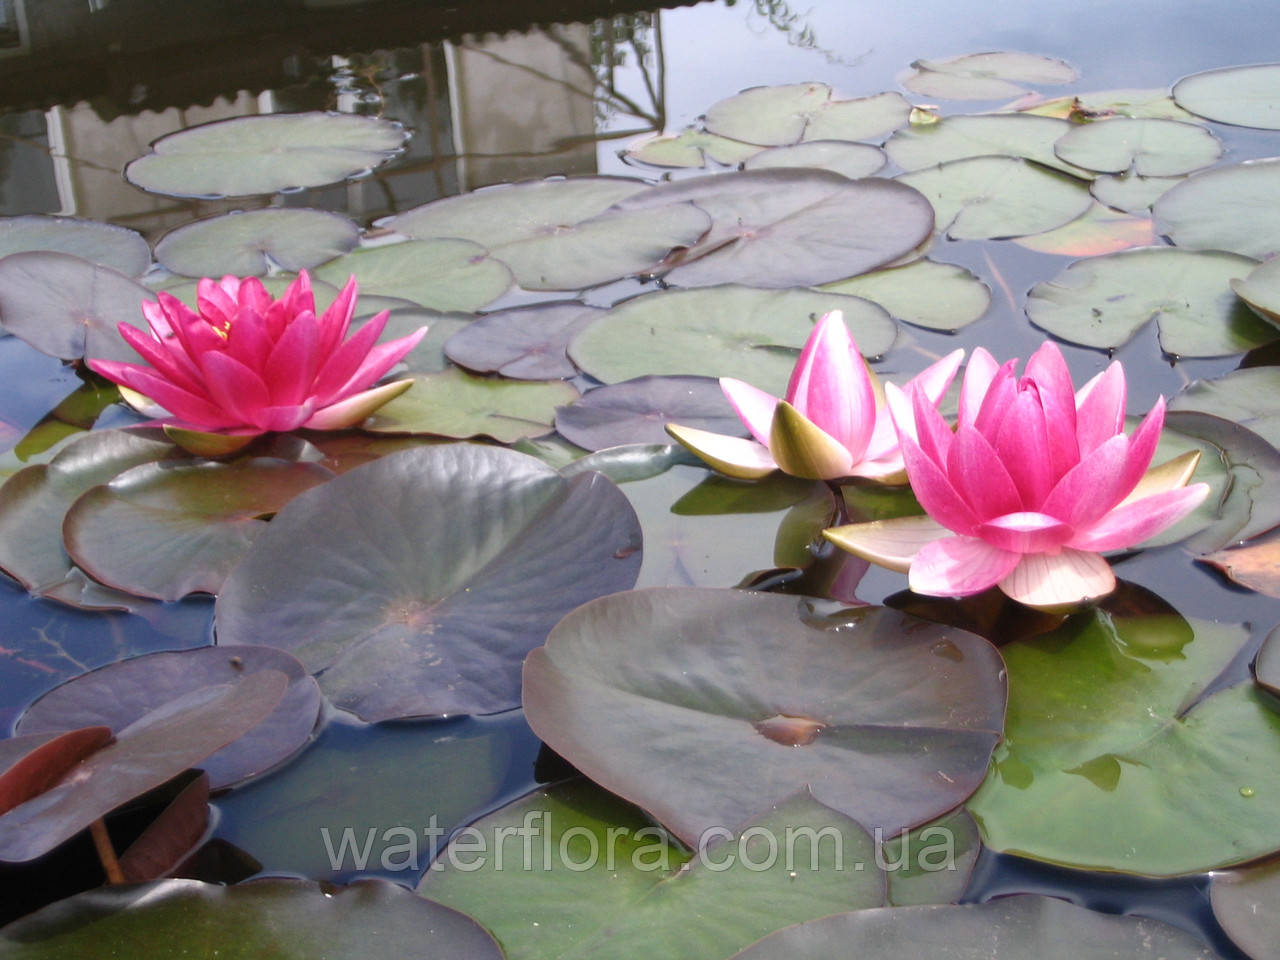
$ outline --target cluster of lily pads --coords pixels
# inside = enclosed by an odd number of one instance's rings
[[[1258,957],[1275,941],[1276,866],[1244,866],[1280,852],[1280,640],[1255,647],[1245,626],[1195,619],[1113,574],[1101,552],[1178,543],[1267,593],[1271,540],[1233,548],[1280,525],[1280,380],[1265,366],[1193,386],[1139,424],[1126,424],[1123,372],[1113,366],[1076,394],[1057,347],[1043,347],[1020,378],[984,349],[970,352],[953,431],[938,411],[960,356],[881,386],[862,361],[889,353],[901,322],[950,331],[980,318],[988,288],[968,271],[924,258],[942,240],[1019,238],[1038,249],[1094,252],[1027,295],[1030,322],[1067,342],[1118,347],[1154,316],[1167,354],[1232,356],[1277,339],[1275,161],[1216,166],[1221,146],[1198,117],[1280,129],[1280,65],[1199,74],[1173,89],[1038,101],[976,116],[942,116],[895,93],[842,101],[820,83],[749,90],[710,107],[700,128],[632,147],[629,160],[670,167],[738,163],[744,168],[670,179],[579,177],[494,186],[401,213],[370,232],[334,213],[277,207],[211,218],[175,229],[154,246],[115,226],[21,217],[0,225],[0,324],[35,348],[122,382],[127,426],[83,431],[69,414],[18,446],[25,461],[0,488],[0,567],[34,595],[82,607],[135,610],[197,594],[214,595],[215,645],[133,658],[72,678],[35,700],[0,747],[0,862],[34,862],[88,829],[112,886],[57,903],[0,930],[12,956],[98,956],[124,942],[166,950],[178,921],[188,944],[351,956],[425,948],[469,956],[898,956],[944,940],[957,956],[1056,943],[1064,956],[1213,956],[1198,937],[1156,921],[1109,916],[1037,896],[958,906],[982,846],[1074,868],[1168,877],[1214,870],[1213,909],[1235,942]],[[209,795],[281,766],[305,749],[327,704],[370,722],[522,710],[536,735],[580,773],[485,814],[471,829],[494,844],[460,865],[461,835],[421,877],[417,892],[366,880],[335,894],[300,880],[259,880],[226,888],[185,879],[207,832]],[[328,183],[391,159],[405,133],[384,119],[312,114],[238,118],[165,137],[125,172],[141,188],[178,196],[253,195]],[[1060,61],[992,54],[917,64],[906,88],[934,97],[1008,97],[1010,82],[1065,83],[1075,75]],[[203,770],[117,855],[120,808],[198,765]],[[874,608],[856,597],[865,564],[822,540],[909,572],[913,588]],[[762,841],[805,836],[794,863],[761,855]],[[90,422],[116,395],[86,372]],[[662,284],[613,303],[609,284],[636,277]],[[538,868],[523,869],[530,821],[543,822]],[[666,439],[671,431],[729,477],[716,475]],[[533,302],[478,313],[517,287]],[[945,838],[941,870],[913,855]],[[374,386],[397,363],[404,381]]]

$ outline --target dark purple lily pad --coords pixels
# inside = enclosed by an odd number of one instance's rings
[[[287,677],[289,686],[273,713],[243,736],[202,761],[200,765],[211,776],[211,789],[221,790],[271,768],[301,749],[307,742],[319,718],[322,700],[316,683],[294,656],[268,646],[242,646],[231,650],[215,647],[157,652],[113,663],[69,680],[40,697],[21,715],[15,729],[23,735],[100,724],[118,731],[177,696],[211,684],[226,683],[262,670],[278,671]]]
[[[841,609],[823,617],[807,598],[710,589],[649,589],[601,598],[572,612],[526,660],[524,707],[531,727],[547,744],[593,780],[645,809],[690,846],[710,827],[741,822],[808,783],[817,800],[888,836],[934,818],[960,804],[981,782],[1003,725],[1005,688],[1003,664],[995,648],[981,638],[882,608]]]
[[[126,883],[138,883],[159,879],[169,874],[195,852],[208,827],[209,815],[210,780],[207,773],[201,771],[163,810],[119,857],[119,866]]]
[[[81,729],[66,730],[72,723],[66,723],[47,733],[32,734],[0,740],[0,815],[48,789],[84,758],[109,743],[113,736],[110,729],[104,726],[87,726]]]
[[[639,523],[622,493],[602,475],[590,474],[567,480],[534,458],[499,448],[457,444],[403,451],[359,467],[294,499],[281,510],[227,581],[215,607],[219,644],[267,643],[295,653],[316,677],[330,701],[371,721],[403,717],[497,712],[519,704],[519,664],[562,615],[590,598],[631,586],[641,560]]]
[[[233,683],[205,686],[180,696],[151,711],[118,733],[115,741],[79,763],[52,788],[0,816],[0,860],[19,863],[43,855],[122,804],[162,784],[252,729],[273,711],[286,690],[288,679],[278,671],[263,669]]]
[[[17,252],[36,251],[54,251],[77,256],[132,277],[142,276],[151,262],[151,252],[146,240],[134,230],[91,220],[39,215],[0,218],[0,258]]]
[[[746,436],[746,430],[714,379],[694,376],[647,376],[589,390],[581,399],[557,409],[556,430],[577,446],[593,451],[629,443],[663,444],[670,441],[664,426],[671,422],[723,434]]]
[[[63,541],[70,556],[86,573],[114,589],[171,602],[196,592],[217,594],[226,577],[267,523],[265,519],[302,491],[329,480],[334,474],[319,464],[292,462],[269,458],[252,458],[229,463],[183,461],[141,464],[84,493],[68,511],[63,522]]]
[[[577,301],[562,301],[536,304],[497,311],[477,319],[455,333],[444,345],[444,353],[452,362],[476,372],[497,373],[509,378],[528,380],[568,379],[579,372],[567,355],[569,340],[606,311]]]
[[[0,930],[0,951],[13,960],[115,960],[125,944],[130,960],[168,960],[179,954],[241,960],[270,957],[274,960],[366,960],[371,957],[392,957],[419,960],[502,960],[503,954],[491,936],[469,917],[421,898],[389,880],[366,880],[346,887],[317,884],[303,879],[266,879],[230,886],[187,880],[168,880],[146,885],[102,888],[61,901]]]
[[[1214,915],[1232,941],[1251,957],[1263,960],[1276,957],[1277,946],[1280,942],[1280,861],[1272,861],[1232,871],[1214,872],[1210,886],[1210,899]]]
[[[41,352],[63,359],[95,358],[140,363],[139,355],[118,335],[117,324],[122,321],[142,325],[141,302],[155,299],[154,293],[124,274],[70,254],[44,251],[11,254],[0,262],[0,325]]]
[[[1270,633],[1258,654],[1254,665],[1255,677],[1258,683],[1280,698],[1280,640],[1276,640],[1280,633],[1280,627]]]

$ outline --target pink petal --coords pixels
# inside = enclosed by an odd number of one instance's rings
[[[371,318],[351,337],[342,344],[326,358],[322,358],[322,365],[312,387],[312,393],[318,409],[344,398],[349,391],[347,386],[367,358],[384,329],[388,318],[388,311],[382,311]]]
[[[919,443],[922,451],[944,470],[948,468],[948,459],[955,436],[935,407],[929,402],[921,389],[917,388],[912,391],[913,413]]]
[[[975,535],[993,546],[1016,553],[1035,553],[1056,550],[1069,540],[1074,529],[1049,515],[1035,512],[1020,512],[998,517],[979,525],[975,530]]]
[[[910,564],[909,587],[916,593],[933,596],[960,597],[979,593],[998,583],[1018,566],[1021,555],[996,548],[981,540],[967,537],[950,537],[925,543]]]
[[[1067,548],[1056,554],[1025,554],[1015,569],[999,583],[1000,589],[1013,599],[1027,606],[1060,612],[1090,600],[1109,594],[1115,587],[1115,577],[1107,561],[1098,554]]]
[[[1016,361],[1011,360],[1000,368],[991,382],[973,420],[972,427],[989,438],[996,436],[1000,425],[1006,415],[1018,389],[1018,380],[1014,371]]]
[[[358,291],[358,283],[352,274],[338,296],[319,319],[320,336],[319,347],[319,356],[326,359],[345,340],[355,308]]]
[[[1021,497],[1024,509],[1037,510],[1059,478],[1053,474],[1044,414],[1037,389],[1032,388],[1017,392],[993,442],[993,447],[1006,468]]]
[[[287,327],[272,349],[267,361],[260,369],[270,391],[271,403],[278,406],[297,406],[310,394],[319,364],[318,342],[320,335],[318,321],[312,313],[304,312],[296,317]]]
[[[262,430],[272,432],[286,432],[294,430],[307,424],[312,417],[314,408],[310,401],[302,404],[269,406],[258,411],[255,417],[255,422]]]
[[[1205,499],[1210,489],[1207,484],[1197,483],[1189,486],[1163,492],[1134,501],[1111,511],[1100,520],[1075,535],[1069,542],[1070,547],[1097,552],[1123,549],[1139,544],[1176,523],[1193,510]]]
[[[886,410],[880,414],[881,419],[886,419],[893,423],[895,447],[901,436],[905,436],[919,443],[915,422],[913,400],[899,387],[891,382],[887,382],[884,387],[886,400]],[[878,422],[877,433],[870,445],[866,455],[871,456],[871,449],[881,442]]]
[[[209,353],[203,357],[207,384],[213,402],[228,413],[236,422],[258,426],[265,430],[269,429],[258,422],[263,409],[271,405],[270,394],[266,385],[257,373],[225,353]]]
[[[242,312],[247,307],[260,315],[264,315],[271,306],[273,299],[260,280],[256,277],[249,277],[244,279],[239,288],[237,298]]]
[[[849,472],[850,476],[873,480],[888,485],[904,485],[908,482],[902,455],[900,451],[896,451],[890,455],[876,459],[865,459],[853,465]]]
[[[743,381],[732,378],[722,377],[719,381],[723,393],[755,440],[767,448],[769,435],[778,398]]]
[[[864,363],[844,323],[841,311],[833,311],[821,317],[808,338],[793,372],[785,398],[802,415],[832,437],[848,451],[852,462],[861,459],[873,431],[875,422],[875,394]]]
[[[1109,438],[1123,431],[1126,399],[1126,382],[1123,369],[1118,362],[1113,361],[1106,369],[1082,388],[1078,395],[1076,421],[1078,449],[1081,457],[1086,456]]]
[[[1125,465],[1124,493],[1128,495],[1142,479],[1149,468],[1160,439],[1165,415],[1165,402],[1162,395],[1133,433],[1130,439],[1128,460]]]
[[[959,423],[973,424],[990,385],[999,370],[999,366],[993,357],[985,348],[977,347],[970,354],[962,383],[959,402]]]
[[[777,467],[766,447],[752,440],[716,434],[712,432],[670,423],[666,427],[666,431],[683,446],[718,471],[732,477],[743,479],[757,479],[775,471]]]
[[[141,302],[141,310],[157,340],[162,340],[173,335],[172,327],[168,317],[165,313],[163,308],[157,301],[145,300]]]
[[[930,403],[936,406],[949,388],[957,372],[964,355],[964,349],[957,349],[930,365],[906,383],[907,391],[913,386],[920,388]]]
[[[1044,410],[1053,474],[1060,477],[1079,461],[1081,456],[1076,435],[1076,412],[1075,399],[1070,372],[1058,347],[1052,341],[1046,341],[1027,362],[1025,377],[1035,383],[1040,393],[1041,404]]]
[[[949,450],[946,473],[955,490],[966,501],[979,521],[1021,511],[1022,501],[1016,486],[998,455],[986,438],[974,426],[960,425]]]
[[[888,456],[898,457],[898,432],[892,414],[892,401],[890,397],[890,389],[902,392],[894,385],[888,382],[885,386],[886,404],[877,408],[875,424],[866,448],[863,453],[863,462],[876,460]],[[905,410],[911,411],[908,403]]]
[[[1119,503],[1127,491],[1125,469],[1129,448],[1129,439],[1122,433],[1106,441],[1061,478],[1040,507],[1041,511],[1062,520],[1077,529],[1085,528],[1099,519]]]
[[[132,369],[116,371],[122,376],[119,382],[152,400],[176,417],[201,427],[216,429],[241,426],[245,423],[235,415],[207,399],[192,394],[175,385],[150,369],[129,365]],[[91,368],[101,371],[102,361],[90,361]]]
[[[424,326],[404,337],[373,346],[350,379],[323,405],[340,400],[369,387],[382,377],[416,346],[425,335],[428,328]]]
[[[305,269],[299,271],[298,275],[285,291],[282,302],[288,315],[295,316],[305,311],[316,313],[314,298],[309,273]]]
[[[976,526],[978,521],[973,512],[952,485],[945,472],[925,454],[913,440],[904,435],[901,439],[901,450],[913,493],[928,514],[940,523],[957,533],[968,534]]]
[[[161,291],[157,295],[157,299],[168,318],[172,335],[191,359],[198,364],[198,355],[210,349],[223,349],[222,340],[205,321],[179,300],[166,292]]]
[[[117,329],[123,339],[131,346],[154,368],[164,377],[187,391],[200,396],[206,395],[201,374],[177,342],[169,341],[163,343],[127,324],[120,323]]]
[[[824,537],[845,551],[895,571],[907,572],[913,559],[925,544],[951,536],[951,532],[929,516],[913,516],[845,525],[823,530]]]
[[[197,311],[211,324],[220,328],[227,328],[238,314],[239,305],[234,292],[229,293],[223,286],[208,278],[202,278],[197,285]]]
[[[273,343],[262,315],[250,306],[242,305],[228,333],[227,346],[228,354],[252,369],[264,370],[273,347]]]

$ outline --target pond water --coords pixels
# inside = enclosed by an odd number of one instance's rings
[[[505,32],[459,36],[447,22],[358,49],[343,46],[341,30],[289,52],[273,31],[254,67],[275,77],[268,88],[230,55],[190,103],[177,103],[125,57],[110,87],[61,103],[39,88],[0,117],[0,215],[59,214],[129,226],[152,243],[190,221],[237,209],[310,208],[344,213],[363,228],[436,199],[503,182],[564,174],[679,179],[706,171],[657,168],[624,156],[658,134],[693,126],[712,104],[749,87],[817,81],[850,98],[895,90],[912,61],[990,50],[1028,51],[1067,60],[1081,75],[1075,84],[1036,87],[1048,97],[1068,92],[1166,87],[1189,73],[1274,58],[1274,13],[1268,0],[1021,3],[932,0],[900,13],[861,3],[708,2],[544,28],[494,23]],[[213,836],[242,848],[268,872],[342,881],[373,873],[412,886],[427,868],[428,851],[390,852],[395,828],[441,827],[443,835],[572,770],[537,740],[518,709],[482,716],[368,725],[330,706],[312,744],[281,769],[216,798]],[[323,109],[400,121],[414,133],[403,153],[358,179],[245,199],[185,199],[145,192],[123,181],[118,171],[160,136],[215,119]],[[782,548],[773,541],[780,522],[829,508],[810,485],[776,484],[740,503],[738,488],[686,463],[622,486],[646,524],[641,586],[732,586],[757,575],[790,590]],[[4,581],[0,589],[0,729],[8,730],[28,703],[66,679],[128,655],[200,647],[213,641],[213,600],[139,604],[134,612],[73,609]],[[1035,251],[1015,242],[939,239],[928,256],[967,268],[992,289],[992,301],[981,318],[955,332],[901,324],[877,370],[910,374],[957,347],[987,346],[1000,359],[1029,356],[1046,337],[1024,315],[1027,290],[1058,275],[1075,256]],[[984,851],[962,898],[971,903],[1014,892],[1048,892],[1105,912],[1137,913],[1195,931],[1225,957],[1243,956],[1212,918],[1205,875],[1159,880],[1080,871]],[[1185,617],[1216,624],[1245,624],[1251,638],[1214,681],[1219,687],[1249,678],[1249,661],[1280,618],[1276,600],[1236,586],[1175,544],[1125,556],[1115,563],[1118,576],[1163,598]],[[1152,323],[1112,351],[1061,344],[1077,385],[1119,358],[1129,376],[1128,412],[1137,415],[1196,380],[1217,378],[1241,366],[1243,350],[1228,356],[1171,358]],[[23,440],[80,381],[73,369],[10,336],[0,340],[0,425],[6,477],[24,465]],[[1227,164],[1280,154],[1276,132],[1213,123]],[[857,600],[878,605],[904,589],[903,576],[874,566],[857,582]],[[625,279],[591,288],[583,300],[602,307],[655,288],[653,282]],[[484,306],[489,311],[571,295],[515,288]],[[401,16],[396,4],[340,5],[354,19]],[[976,109],[973,103],[912,96],[946,116]],[[114,405],[97,420],[97,428],[128,425],[140,418]],[[380,838],[364,852],[338,847],[346,829]],[[557,460],[565,448],[525,440],[523,448]],[[49,28],[28,11],[28,45]],[[1243,362],[1258,366],[1274,359],[1261,348]],[[229,51],[255,40],[219,37]],[[181,59],[184,39],[161,56]],[[595,382],[579,373],[579,390]]]

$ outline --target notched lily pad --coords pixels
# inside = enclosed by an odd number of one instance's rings
[[[698,168],[706,166],[708,160],[725,165],[738,165],[762,150],[761,145],[744,143],[694,127],[688,127],[676,134],[659,135],[629,146],[622,154],[624,160],[653,166],[671,168]]]
[[[596,782],[637,804],[691,846],[710,827],[746,822],[762,805],[778,803],[807,783],[817,800],[888,836],[934,818],[962,801],[981,780],[1001,727],[1005,694],[1000,654],[984,640],[881,608],[843,609],[821,616],[804,597],[705,589],[652,589],[606,597],[574,610],[525,661],[525,715],[540,738]]]
[[[1221,356],[1244,352],[1276,338],[1275,329],[1252,314],[1234,295],[1229,282],[1253,269],[1253,261],[1239,255],[1215,251],[1195,251],[1166,247],[1147,247],[1076,261],[1051,281],[1038,283],[1028,294],[1026,311],[1033,324],[1067,341],[1097,348],[1114,348],[1129,341],[1149,320],[1156,319],[1162,349],[1171,356]]]
[[[274,265],[291,272],[312,268],[351,251],[359,240],[359,227],[346,217],[326,211],[298,208],[279,208],[232,213],[186,224],[166,234],[156,245],[155,258],[172,273],[193,277],[214,277],[229,274],[240,276],[262,276]]]
[[[713,432],[746,436],[745,429],[715,379],[685,376],[670,377],[648,376],[591,389],[578,400],[557,410],[555,425],[558,432],[571,442],[592,451],[629,443],[664,444],[670,442],[664,424],[673,422]]]
[[[1168,88],[1125,88],[1081,93],[1047,100],[1036,99],[1030,104],[1014,104],[1018,112],[1081,121],[1088,121],[1117,117],[1164,119],[1196,122],[1196,117],[1177,105],[1169,94]]]
[[[19,735],[98,725],[121,730],[173,698],[212,684],[230,683],[254,672],[269,670],[283,673],[289,685],[272,714],[237,740],[199,762],[209,776],[212,790],[227,788],[276,765],[306,744],[319,718],[321,698],[317,685],[296,659],[282,651],[263,646],[243,646],[231,651],[215,647],[153,653],[113,663],[73,678],[40,697],[23,712],[14,727]]]
[[[907,89],[925,96],[953,100],[988,100],[1015,97],[1025,93],[1024,83],[1059,85],[1075,81],[1079,75],[1071,65],[1061,60],[1035,54],[1003,51],[970,54],[941,60],[918,60],[912,63],[913,72],[901,81]]]
[[[497,712],[519,705],[519,669],[524,656],[565,612],[596,595],[627,588],[634,582],[641,561],[639,524],[618,488],[597,473],[566,480],[535,459],[499,448],[459,444],[406,450],[356,468],[291,500],[277,515],[229,577],[214,607],[219,645],[269,642],[300,657],[331,701],[371,722],[398,717]]]
[[[1165,193],[1155,202],[1153,209],[1160,227],[1176,245],[1190,249],[1228,251],[1262,260],[1275,256],[1280,250],[1280,158],[1251,161],[1203,171],[1188,178]]]
[[[819,82],[767,87],[753,87],[718,102],[707,110],[704,120],[707,131],[740,141],[767,146],[794,144],[806,140],[836,140],[855,141],[879,138],[907,122],[911,104],[895,91],[849,100],[833,99],[832,88]]]
[[[1074,165],[1101,172],[1120,173],[1127,171],[1146,177],[1167,177],[1183,174],[1212,165],[1222,154],[1223,146],[1215,136],[1201,126],[1171,120],[1117,118],[1086,124],[1071,130],[1055,142],[1054,151],[1062,159]]]
[[[1230,285],[1237,295],[1249,305],[1255,313],[1274,326],[1280,326],[1280,259],[1271,259],[1255,266],[1242,278],[1233,278]]]
[[[871,176],[881,170],[887,161],[884,152],[876,146],[839,140],[809,140],[798,144],[766,149],[748,158],[743,164],[743,169],[749,170],[785,167],[823,169],[854,179]]]
[[[1136,247],[1150,247],[1158,242],[1151,219],[1120,213],[1095,202],[1083,215],[1058,228],[1036,235],[1015,238],[1011,241],[1027,249],[1049,254],[1080,257],[1098,256]]]
[[[885,269],[826,285],[825,290],[861,297],[881,305],[894,317],[914,325],[936,330],[955,331],[982,317],[991,304],[991,291],[985,283],[965,268],[956,265],[921,259],[904,266]]]
[[[91,220],[39,215],[0,218],[0,259],[17,252],[54,251],[76,256],[131,277],[140,277],[151,263],[151,253],[146,240],[137,232],[123,227]]]
[[[1096,200],[1112,208],[1140,216],[1145,216],[1162,196],[1185,178],[1178,177],[1142,177],[1132,173],[1119,176],[1108,175],[1096,178],[1090,185],[1090,191]]]
[[[362,294],[397,298],[439,311],[474,311],[497,299],[511,287],[512,275],[506,264],[494,258],[480,245],[461,239],[434,239],[366,247],[330,261],[315,271],[315,278],[341,288],[352,274],[357,277]]]
[[[1171,92],[1178,105],[1195,114],[1218,122],[1270,130],[1280,130],[1280,62],[1223,68],[1190,75],[1178,81]]]
[[[151,152],[127,164],[124,175],[131,184],[149,192],[182,197],[248,196],[323,185],[367,173],[397,154],[408,135],[400,124],[385,119],[347,114],[314,112],[237,117],[188,128],[165,136],[151,144]]]
[[[578,301],[562,301],[510,308],[488,314],[459,329],[444,345],[445,355],[455,363],[470,370],[482,373],[497,373],[509,378],[527,380],[567,379],[576,375],[577,369],[568,357],[567,346],[574,336],[605,312],[602,308],[589,306]]]
[[[1092,178],[1093,173],[1061,160],[1054,151],[1054,144],[1073,129],[1073,125],[1064,120],[1025,114],[990,114],[945,117],[932,124],[916,124],[898,131],[884,145],[884,150],[895,164],[910,172],[965,158],[999,156],[1025,159],[1085,179]]]

